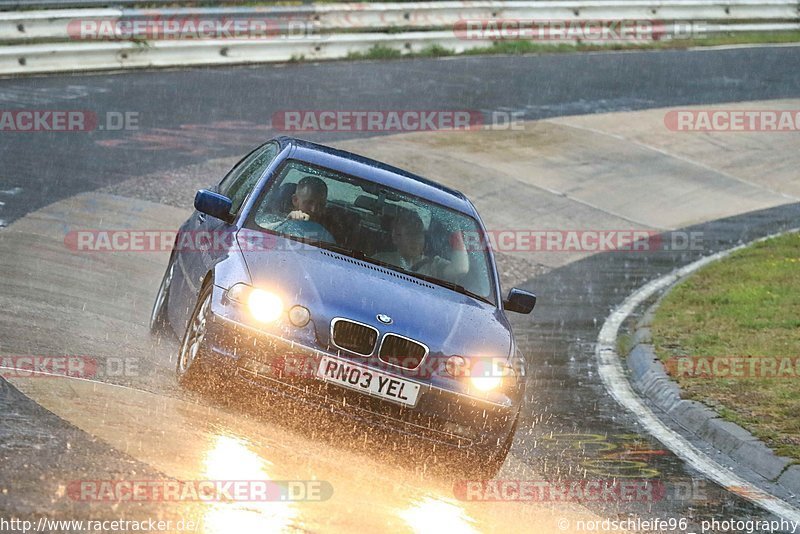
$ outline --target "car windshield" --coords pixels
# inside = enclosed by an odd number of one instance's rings
[[[412,195],[371,182],[294,160],[290,160],[283,164],[270,185],[257,202],[246,223],[248,228],[275,233],[399,271],[446,287],[496,305],[493,278],[483,232],[473,217]]]

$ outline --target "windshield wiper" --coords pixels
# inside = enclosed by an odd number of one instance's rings
[[[456,283],[431,276],[413,272],[402,269],[398,269],[403,272],[421,279],[444,287],[471,297],[489,304],[494,304],[485,297],[475,293],[469,290],[462,285]]]
[[[337,244],[324,241],[314,241],[313,243],[315,246],[357,259],[364,261],[372,261],[362,250],[351,249]]]
[[[493,305],[493,303],[485,297],[475,293],[469,290],[463,286],[457,283],[405,269],[396,265],[387,263],[379,260],[368,258],[367,261],[381,265],[397,271],[412,277],[418,278],[423,280],[469,296],[476,299]]]
[[[358,259],[365,262],[397,271],[411,276],[420,278],[424,276],[414,272],[403,269],[394,264],[377,259],[368,255],[361,250],[351,249],[327,242],[313,243],[321,248],[322,248]]]

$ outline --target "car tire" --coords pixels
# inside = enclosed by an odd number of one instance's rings
[[[167,330],[168,322],[167,312],[169,293],[174,274],[175,265],[171,256],[168,267],[162,279],[151,313],[149,325],[149,330],[152,335],[158,335],[163,333]]]
[[[204,357],[205,346],[204,342],[207,331],[207,323],[211,305],[212,284],[204,284],[194,309],[186,328],[179,350],[176,367],[176,373],[179,384],[185,387],[195,387],[202,384],[207,375]]]

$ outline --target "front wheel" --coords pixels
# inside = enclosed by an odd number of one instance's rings
[[[149,327],[151,334],[156,335],[165,331],[168,323],[167,312],[167,308],[169,292],[174,275],[175,264],[170,257],[170,263],[162,279],[151,313]]]
[[[208,284],[202,289],[183,338],[179,352],[176,370],[178,381],[182,386],[188,386],[199,382],[205,374],[203,358],[204,344],[207,328],[207,323],[211,305],[212,284]]]

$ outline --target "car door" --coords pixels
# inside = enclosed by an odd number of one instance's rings
[[[185,279],[187,294],[193,295],[194,299],[183,309],[191,309],[199,293],[202,281],[218,262],[222,261],[228,254],[228,246],[232,241],[237,228],[233,222],[227,222],[195,210],[186,226],[186,231],[190,232],[194,246],[187,249],[179,250],[177,259]],[[231,199],[230,221],[235,221],[242,206],[278,152],[278,143],[271,142],[256,149],[234,166],[231,170],[214,189],[218,193]]]

